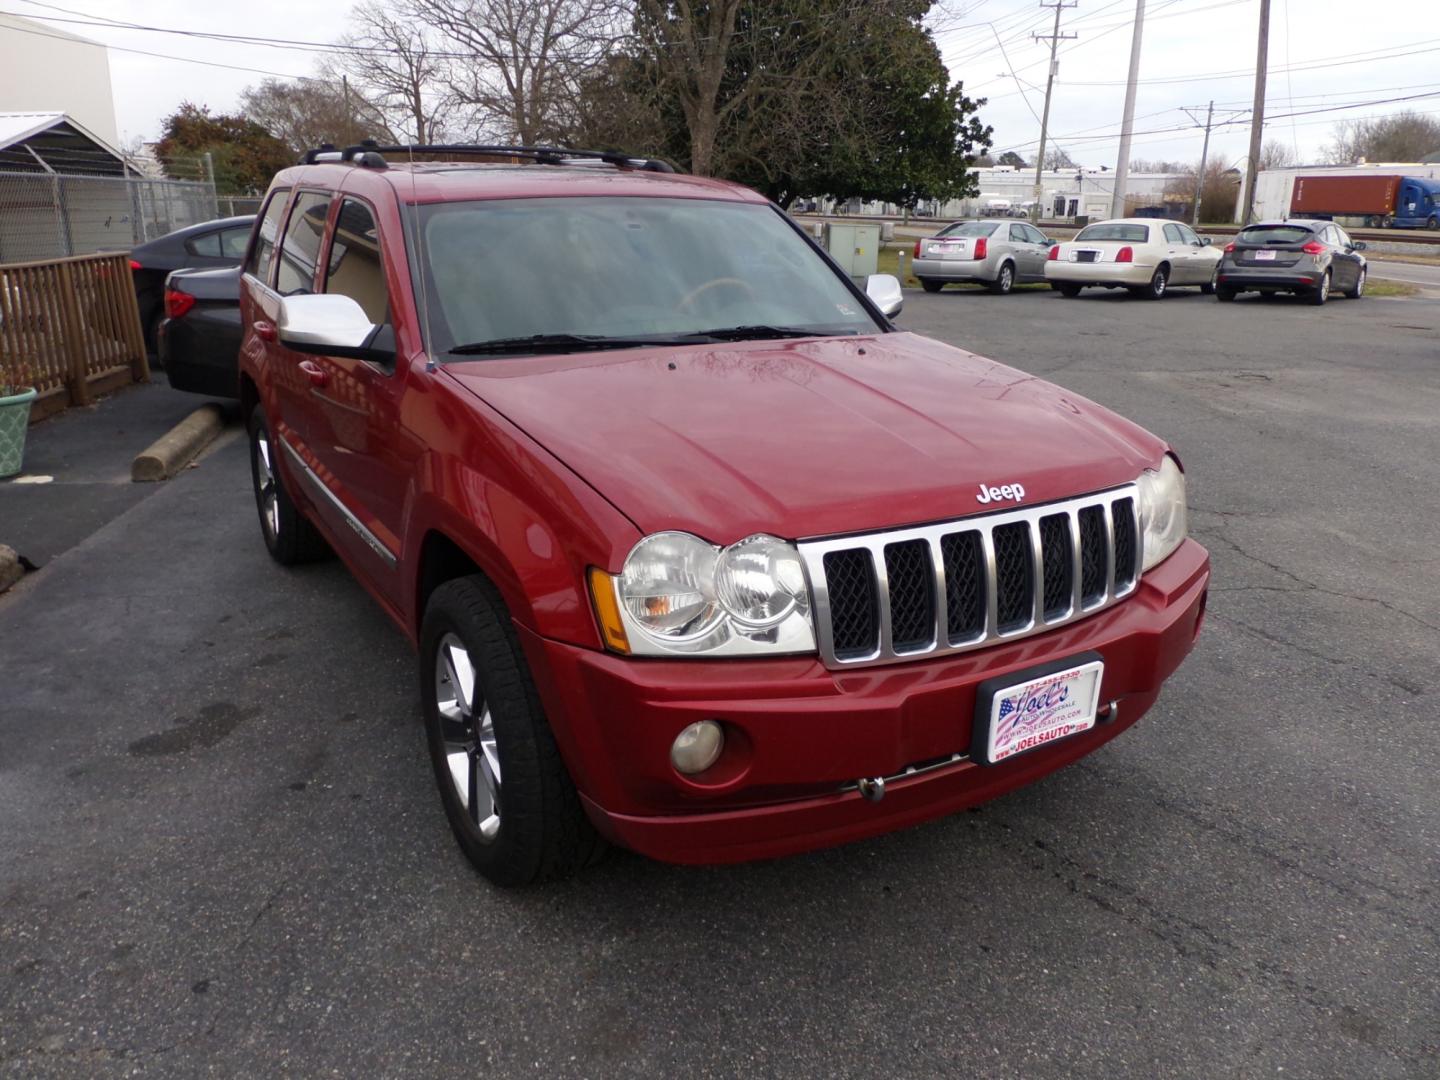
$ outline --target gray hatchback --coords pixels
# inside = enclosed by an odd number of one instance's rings
[[[1216,294],[1220,301],[1231,301],[1242,291],[1276,292],[1287,291],[1306,297],[1312,304],[1324,305],[1333,288],[1356,300],[1363,295],[1367,272],[1363,243],[1353,241],[1337,224],[1322,220],[1299,219],[1259,223],[1243,229],[1225,249],[1218,270]]]
[[[937,292],[948,282],[967,282],[983,284],[995,294],[1008,294],[1016,283],[1045,281],[1045,265],[1052,242],[1033,226],[1025,222],[989,219],[956,222],[935,235],[915,242],[912,272],[927,292]]]

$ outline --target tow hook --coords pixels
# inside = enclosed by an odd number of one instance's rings
[[[1109,702],[1107,706],[1098,714],[1097,719],[1099,723],[1107,724],[1113,722],[1118,716],[1120,700],[1116,699]]]
[[[857,785],[859,792],[866,800],[877,803],[883,799],[885,792],[885,781],[883,777],[875,777],[873,778],[862,778],[857,781]]]

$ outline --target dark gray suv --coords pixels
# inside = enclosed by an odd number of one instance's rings
[[[1305,296],[1312,304],[1323,305],[1335,289],[1356,300],[1362,296],[1368,268],[1362,252],[1366,244],[1353,241],[1340,227],[1329,221],[1303,219],[1259,223],[1243,229],[1232,243],[1227,245],[1218,269],[1216,295],[1220,301],[1232,301],[1240,291],[1268,293],[1286,291]]]

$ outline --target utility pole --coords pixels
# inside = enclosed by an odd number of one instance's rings
[[[1255,91],[1244,195],[1242,226],[1247,226],[1252,222],[1255,200],[1255,188],[1262,146],[1265,93],[1268,64],[1268,44],[1270,0],[1261,0],[1255,83]]]
[[[1059,28],[1063,9],[1077,6],[1079,0],[1055,0],[1052,4],[1041,0],[1040,7],[1055,7],[1055,22],[1053,31],[1050,35],[1032,34],[1033,40],[1048,40],[1050,44],[1050,58],[1043,109],[1033,197],[1033,220],[1038,221],[1042,213],[1041,201],[1043,197],[1042,180],[1046,149],[1047,132],[1053,85],[1057,72],[1056,52],[1059,41],[1077,37],[1074,33],[1061,34]]]
[[[1212,125],[1214,104],[1213,100],[1208,103],[1204,128],[1205,132],[1199,168],[1196,179],[1192,211],[1192,226],[1198,226],[1203,188],[1208,155],[1208,145]],[[1193,115],[1190,108],[1184,108],[1185,112],[1198,122],[1198,118]]]
[[[1137,0],[1133,29],[1130,61],[1122,124],[1122,131],[1115,179],[1112,191],[1111,218],[1124,217],[1129,162],[1142,38],[1145,0]]]

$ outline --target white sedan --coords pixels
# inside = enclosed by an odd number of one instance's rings
[[[1171,286],[1197,285],[1207,294],[1214,293],[1221,252],[1183,223],[1153,219],[1113,219],[1088,225],[1070,241],[1052,246],[1045,267],[1045,276],[1053,288],[1067,297],[1075,297],[1086,286],[1125,287],[1135,296],[1160,300]]]

